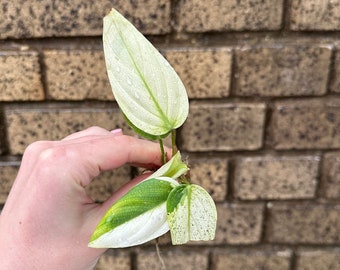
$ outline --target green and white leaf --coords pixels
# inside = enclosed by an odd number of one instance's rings
[[[170,193],[167,202],[167,217],[170,229],[172,244],[177,245],[183,244],[191,240],[194,241],[204,241],[213,240],[215,237],[217,218],[217,213],[215,204],[208,192],[201,187],[193,184],[187,185],[181,184],[183,185],[176,186]]]
[[[114,96],[127,120],[134,130],[140,135],[150,139],[164,138],[172,130],[180,127],[187,118],[189,107],[187,94],[184,85],[177,74],[168,62],[148,40],[127,20],[119,13],[113,9],[104,19],[103,40],[105,59],[108,74]]]
[[[175,179],[186,173],[189,169],[187,165],[182,161],[180,152],[178,150],[177,152],[167,163],[162,166],[156,171],[148,178],[156,178],[162,176],[169,177]]]
[[[143,181],[132,188],[111,207],[100,221],[91,238],[88,246],[96,248],[120,248],[138,245],[149,241],[162,235],[168,231],[169,227],[167,222],[166,205],[166,201],[170,192],[175,186],[179,185],[176,181],[168,177],[157,177]]]

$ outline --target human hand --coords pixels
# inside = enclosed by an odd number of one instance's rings
[[[112,132],[96,127],[94,127],[71,135],[60,141],[42,141],[31,144],[25,151],[17,177],[0,216],[0,256],[5,259],[0,260],[0,269],[92,269],[105,249],[94,249],[87,247],[88,241],[98,222],[112,204],[125,193],[133,185],[145,178],[145,176],[138,177],[114,194],[102,204],[94,203],[86,193],[84,188],[91,183],[92,179],[102,171],[114,169],[126,164],[132,164],[151,169],[161,165],[161,155],[158,144],[124,135],[118,130]]]

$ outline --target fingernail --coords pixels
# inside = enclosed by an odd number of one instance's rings
[[[123,133],[122,129],[118,128],[120,129],[116,129],[109,131],[113,134],[118,134],[116,135],[120,134],[124,134]]]

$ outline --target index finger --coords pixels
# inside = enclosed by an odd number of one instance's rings
[[[57,149],[52,150],[55,169],[61,166],[64,170],[71,172],[77,171],[82,176],[79,180],[81,185],[85,186],[89,184],[93,177],[97,176],[102,171],[111,170],[119,167],[125,164],[137,164],[144,168],[153,169],[157,168],[162,165],[162,156],[159,144],[152,142],[125,135],[116,136],[112,133],[107,135],[92,135],[74,139],[59,142]],[[166,153],[170,154],[170,150],[166,149]],[[63,156],[60,160],[55,156]],[[69,159],[69,161],[65,163],[65,159]],[[58,164],[57,160],[61,161],[59,165]]]
[[[160,147],[161,146],[157,143],[125,135],[113,137],[111,141],[112,145],[111,151],[113,150],[107,161],[103,160],[101,168],[103,170],[108,170],[112,169],[112,164],[116,164],[116,166],[121,166],[125,164],[135,165],[150,169],[157,168],[162,165],[162,157]],[[164,151],[169,152],[169,149]],[[108,162],[108,164],[105,163]]]

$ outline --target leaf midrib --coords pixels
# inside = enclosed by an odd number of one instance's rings
[[[137,72],[147,90],[156,108],[164,122],[166,128],[172,128],[172,126],[169,120],[159,105],[156,98],[153,94],[150,87],[146,81],[140,70],[139,66],[137,64],[134,59],[133,54],[129,48],[119,27],[118,28],[114,20],[114,22],[115,26],[122,41],[124,45]]]

